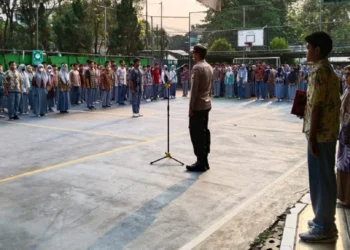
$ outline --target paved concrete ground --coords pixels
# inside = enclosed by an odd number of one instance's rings
[[[131,119],[131,107],[115,107],[90,113],[83,107],[74,108],[68,115],[52,114],[43,118],[25,117],[17,122],[0,122],[2,147],[0,153],[0,249],[180,249],[198,248],[207,249],[246,249],[251,241],[291,204],[296,202],[299,192],[307,187],[305,176],[305,139],[301,132],[301,121],[290,115],[291,103],[262,102],[215,99],[210,117],[210,127],[212,134],[212,152],[210,156],[211,170],[203,174],[189,173],[175,162],[167,161],[152,166],[148,163],[163,156],[166,149],[166,101],[161,101],[142,105],[143,118]],[[188,131],[188,98],[179,98],[171,101],[171,152],[174,157],[188,164],[195,161]]]

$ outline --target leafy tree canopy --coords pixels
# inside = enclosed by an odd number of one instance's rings
[[[285,38],[280,37],[277,37],[273,38],[270,42],[270,49],[273,50],[289,49],[289,47],[288,43]]]
[[[210,51],[233,51],[232,46],[225,38],[220,38],[216,40],[215,40],[211,46],[209,50]]]

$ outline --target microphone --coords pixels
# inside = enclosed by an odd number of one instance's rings
[[[176,71],[181,69],[187,65],[185,64],[182,65],[176,69],[175,68]]]

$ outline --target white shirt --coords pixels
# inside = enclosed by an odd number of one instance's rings
[[[117,71],[117,75],[120,79],[120,80],[119,84],[123,85],[127,85],[126,69],[125,67],[123,68],[119,67]]]
[[[175,70],[171,70],[170,73],[170,79],[168,79],[172,81],[172,83],[177,83],[177,74]]]

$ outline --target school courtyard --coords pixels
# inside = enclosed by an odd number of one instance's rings
[[[275,221],[277,216],[296,203],[307,190],[306,140],[302,132],[302,121],[290,115],[291,103],[266,101],[214,99],[209,124],[212,135],[211,153],[209,159],[211,169],[204,173],[191,173],[174,161],[165,160],[153,165],[149,163],[165,155],[167,143],[166,101],[143,103],[141,107],[142,118],[131,118],[131,106],[120,107],[115,105],[108,109],[99,108],[93,112],[87,110],[85,105],[72,108],[69,114],[52,113],[45,117],[22,116],[20,121],[10,122],[0,119],[1,142],[0,159],[0,249],[40,249],[44,250],[59,249],[232,249],[247,249],[252,241]],[[188,130],[188,98],[171,99],[170,151],[172,156],[187,164],[192,164],[195,160]]]

